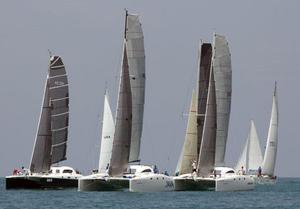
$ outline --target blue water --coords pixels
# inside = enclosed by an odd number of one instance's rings
[[[300,208],[300,178],[279,178],[276,185],[262,186],[258,186],[254,191],[246,192],[176,192],[154,193],[141,193],[119,192],[78,192],[75,190],[24,190],[5,190],[5,179],[0,178],[0,209],[15,209],[19,208],[42,209],[56,208],[73,209],[108,208],[121,209],[137,209],[156,208],[163,209],[176,208],[180,209],[189,208],[216,208],[233,209],[262,208],[279,209]]]

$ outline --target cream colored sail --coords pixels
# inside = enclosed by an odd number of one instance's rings
[[[176,171],[179,175],[184,174],[190,173],[192,172],[192,168],[191,166],[193,161],[197,161],[198,156],[197,145],[197,117],[196,113],[197,103],[195,91],[193,91],[192,96],[190,108],[186,133],[181,155],[182,155],[179,160],[178,167]]]

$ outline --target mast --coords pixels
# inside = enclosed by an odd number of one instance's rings
[[[275,81],[274,93],[273,95],[272,108],[271,117],[270,121],[268,134],[266,147],[262,168],[262,173],[266,175],[273,176],[274,176],[275,165],[276,161],[277,152],[278,136],[278,115],[279,115],[278,111],[277,90],[277,85]]]
[[[42,110],[41,111],[38,128],[32,155],[30,166],[31,172],[47,172],[52,164],[57,163],[66,159],[66,151],[68,135],[69,117],[69,99],[68,80],[64,65],[61,58],[58,56],[52,56],[50,59],[50,64],[44,91]]]

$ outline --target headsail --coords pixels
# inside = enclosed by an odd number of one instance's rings
[[[111,157],[109,171],[109,175],[116,176],[120,175],[127,170],[129,158],[130,146],[131,137],[132,121],[132,97],[130,83],[129,72],[128,68],[127,55],[126,44],[124,43],[122,66],[121,71],[119,91],[115,124],[115,128],[113,144]]]
[[[264,157],[262,169],[262,174],[273,176],[274,174],[276,159],[277,152],[278,134],[278,106],[277,95],[277,91],[276,82],[275,84],[274,94],[273,96],[272,109],[270,122],[266,147]]]
[[[197,104],[196,95],[194,91],[193,90],[192,96],[189,114],[187,127],[185,139],[184,144],[182,150],[181,156],[178,163],[178,167],[176,171],[177,172],[178,172],[180,176],[182,174],[191,173],[192,171],[191,165],[194,160],[197,161],[198,156],[197,145],[197,117],[196,112]]]
[[[256,174],[258,169],[262,164],[262,154],[261,150],[260,143],[255,126],[253,120],[251,120],[250,130],[241,156],[240,157],[236,166],[235,165],[235,170],[240,170],[242,165],[247,174]]]
[[[197,99],[197,144],[198,142],[197,148],[197,152],[199,155],[203,133],[204,124],[206,109],[208,94],[209,83],[211,68],[212,51],[212,47],[210,43],[202,43],[201,46],[201,52],[199,48],[198,63],[198,68],[199,66],[198,74],[198,78]]]
[[[144,104],[145,98],[145,63],[144,40],[143,33],[140,21],[139,20],[139,16],[137,15],[129,14],[126,10],[125,38],[125,41],[129,72],[132,97],[132,125],[131,138],[130,151],[129,162],[135,162],[139,161],[140,146],[142,133],[143,123]]]
[[[64,65],[61,58],[58,56],[51,56],[49,69],[45,86],[43,104],[40,117],[37,134],[33,151],[30,167],[31,172],[47,172],[52,164],[62,161],[66,159],[66,151],[68,135],[69,117],[69,99],[68,80]]]
[[[213,59],[212,63],[214,75],[215,83],[216,94],[217,114],[217,126],[216,147],[215,166],[224,166],[224,162],[226,147],[228,132],[231,104],[232,82],[231,56],[229,50],[228,43],[225,37],[214,33],[213,48]]]
[[[107,166],[110,162],[111,157],[113,140],[115,128],[113,118],[112,112],[109,103],[108,95],[107,91],[105,92],[104,105],[103,117],[102,126],[102,130],[101,145],[99,163],[99,167],[98,169],[99,173],[105,173],[106,171]]]
[[[217,125],[216,116],[217,112],[216,107],[216,102],[215,83],[213,70],[211,67],[209,84],[208,91],[207,101],[203,131],[199,156],[197,172],[198,176],[201,176],[206,177],[210,175],[214,169],[215,162],[216,142],[216,131]]]

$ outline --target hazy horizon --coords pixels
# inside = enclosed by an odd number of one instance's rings
[[[300,155],[298,149],[300,142],[297,136],[300,112],[298,105],[300,101],[299,88],[300,45],[299,10],[300,2],[293,0],[285,2],[279,0],[271,1],[202,1],[192,0],[188,2],[180,1],[137,1],[133,0],[115,1],[99,1],[61,0],[43,1],[33,0],[23,1],[11,0],[2,2],[0,9],[0,54],[1,64],[0,91],[1,100],[0,163],[0,176],[10,175],[14,168],[29,165],[39,117],[44,85],[48,68],[49,59],[48,48],[54,54],[62,57],[69,77],[70,105],[70,123],[67,159],[60,165],[70,165],[86,174],[98,166],[104,93],[106,82],[109,90],[110,103],[114,112],[116,104],[121,62],[125,8],[130,12],[140,14],[145,40],[146,66],[146,92],[142,141],[140,158],[143,164],[156,164],[162,170],[174,172],[184,139],[187,119],[185,115],[188,111],[192,89],[196,87],[198,45],[200,40],[211,42],[213,32],[225,35],[229,43],[232,59],[233,85],[230,121],[226,155],[226,164],[231,167],[236,163],[245,143],[248,134],[251,118],[255,123],[263,152],[265,145],[270,119],[274,82],[277,80],[279,109],[279,139],[275,175],[282,177],[300,177],[300,169],[296,162]]]

